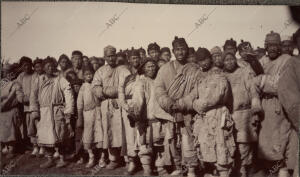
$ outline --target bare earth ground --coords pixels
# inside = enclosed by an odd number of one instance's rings
[[[15,157],[11,159],[6,159],[5,156],[1,156],[3,157],[4,166],[3,171],[3,175],[101,175],[108,176],[106,175],[124,176],[126,171],[126,167],[125,166],[118,168],[114,170],[109,170],[104,168],[100,168],[96,165],[95,167],[89,169],[85,168],[85,164],[81,165],[75,164],[77,163],[72,162],[66,167],[62,168],[58,168],[54,167],[47,169],[41,169],[40,170],[39,165],[47,160],[46,158],[42,158],[32,157],[31,158],[29,154],[20,154]],[[142,169],[139,169],[135,175],[136,176],[142,176],[143,174]],[[264,177],[258,173],[256,174],[250,176],[252,177]],[[206,174],[205,177],[210,177],[210,175]],[[277,175],[273,175],[271,176],[267,176],[270,177],[274,177]],[[167,173],[162,176],[168,176],[168,174]]]

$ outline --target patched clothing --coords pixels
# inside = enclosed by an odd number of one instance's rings
[[[193,134],[196,138],[195,140],[196,144],[195,145],[198,149],[198,157],[200,161],[213,163],[217,166],[232,165],[234,159],[234,155],[236,147],[233,135],[233,121],[228,108],[226,107],[228,99],[230,95],[230,86],[225,76],[221,73],[211,71],[198,81],[197,86],[188,96],[180,100],[180,104],[185,109],[189,110],[193,109],[198,113],[194,118],[195,120]]]
[[[176,166],[179,166],[181,163],[180,154],[181,153],[177,152],[178,146],[181,146],[183,152],[182,153],[186,162],[187,162],[188,166],[196,166],[197,164],[196,150],[194,148],[194,139],[192,135],[192,121],[193,113],[187,111],[183,111],[171,113],[171,107],[174,102],[179,99],[190,93],[194,87],[198,77],[200,70],[198,67],[190,63],[182,65],[177,61],[170,61],[161,67],[159,71],[155,80],[155,96],[158,103],[162,109],[174,118],[172,120],[168,120],[167,124],[165,140],[165,160],[166,165],[171,165],[170,162],[173,158]]]

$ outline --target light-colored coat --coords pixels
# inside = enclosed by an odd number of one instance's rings
[[[56,77],[49,78],[45,75],[40,75],[33,86],[32,91],[30,95],[30,112],[40,112],[40,120],[38,124],[37,130],[38,142],[39,145],[52,147],[59,143],[62,143],[69,136],[69,132],[67,130],[66,121],[70,121],[65,119],[65,114],[73,114],[74,110],[74,99],[70,84],[65,78],[56,76]]]

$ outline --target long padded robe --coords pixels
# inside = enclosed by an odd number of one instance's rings
[[[18,140],[20,137],[20,129],[19,125],[21,121],[20,118],[20,114],[18,106],[18,103],[22,103],[24,95],[20,85],[16,82],[14,81],[10,81],[2,79],[1,82],[1,102],[2,108],[1,106],[0,125],[0,142],[4,142],[4,143]]]
[[[38,79],[38,75],[37,73],[29,74],[22,72],[18,77],[16,80],[21,86],[24,93],[24,103],[23,101],[24,107],[24,118],[22,128],[22,133],[24,137],[26,134],[31,137],[31,139],[32,143],[36,143],[36,128],[37,122],[33,121],[30,119],[29,102],[30,94],[35,81]],[[27,123],[26,124],[26,125],[23,124]]]
[[[237,132],[235,133],[236,142],[245,143],[253,142],[257,141],[257,134],[258,128],[256,124],[258,120],[258,116],[252,116],[251,109],[252,107],[259,108],[260,106],[260,98],[258,90],[255,86],[252,81],[256,74],[251,69],[238,67],[233,73],[225,73],[226,76],[230,83],[232,91],[232,100],[230,100],[231,105],[230,106],[233,112],[232,116],[235,124],[234,126]]]
[[[169,162],[172,158],[176,159],[175,164],[177,166],[181,164],[181,160],[180,155],[174,146],[175,143],[182,148],[182,155],[187,163],[192,166],[197,165],[197,161],[196,152],[194,148],[193,141],[192,132],[192,121],[193,113],[187,111],[183,111],[170,114],[171,108],[172,103],[177,100],[189,94],[194,87],[198,76],[200,71],[198,67],[193,64],[189,63],[182,65],[177,61],[170,61],[161,67],[159,71],[155,80],[155,96],[159,105],[163,110],[171,115],[172,119],[168,121],[166,130],[165,141],[165,158],[166,164],[170,165]],[[178,125],[178,128],[173,127]],[[180,141],[182,138],[182,144]],[[171,154],[167,153],[171,152]]]
[[[299,135],[296,134],[299,132],[300,104],[300,56],[296,56],[298,57],[293,57],[285,64],[284,71],[279,79],[278,88],[278,95],[280,103],[282,104],[286,112],[287,112],[288,118],[291,122],[295,131],[292,131],[292,135],[293,137],[289,143],[290,151],[289,155],[287,162],[287,167],[290,169],[294,169],[294,177],[299,173],[299,168],[298,163],[299,165]]]
[[[122,110],[118,99],[119,95],[122,89],[121,84],[125,82],[125,78],[130,74],[129,70],[124,66],[120,66],[113,68],[108,65],[103,65],[105,66],[100,67],[95,74],[92,82],[92,86],[94,94],[101,100],[102,100],[101,104],[101,108],[103,131],[103,148],[120,147],[124,146],[125,136],[124,131],[124,127],[122,121]],[[103,91],[110,96],[107,98],[103,95]]]
[[[58,144],[69,138],[69,133],[67,129],[66,121],[71,121],[65,119],[65,114],[73,114],[74,110],[74,99],[70,84],[65,78],[57,76],[49,78],[45,75],[40,75],[32,87],[32,91],[30,95],[30,112],[40,112],[40,120],[38,124],[37,134],[38,138],[38,145],[44,146],[53,147]]]
[[[289,139],[291,132],[291,125],[284,113],[281,105],[277,97],[278,83],[279,78],[281,75],[286,62],[290,59],[290,55],[283,54],[274,60],[270,60],[266,55],[260,61],[263,67],[265,74],[261,75],[256,78],[256,84],[259,85],[263,95],[262,103],[262,107],[264,112],[264,117],[261,123],[261,129],[259,134],[258,143],[258,154],[259,158],[260,158],[272,161],[281,160],[285,158],[286,149]]]

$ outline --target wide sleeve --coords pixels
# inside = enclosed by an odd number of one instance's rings
[[[298,131],[299,126],[300,110],[300,73],[299,69],[300,67],[300,63],[299,61],[297,62],[293,62],[288,64],[286,68],[284,73],[282,75],[279,80],[278,89],[278,97],[280,102],[286,111],[288,115],[288,117],[291,121],[296,130]]]
[[[1,109],[4,110],[8,110],[16,106],[20,103],[23,103],[23,99],[24,95],[20,85],[18,82],[14,82],[11,84],[13,84],[10,90],[10,92],[7,98],[1,102]]]
[[[59,81],[65,98],[65,105],[64,114],[72,114],[74,113],[74,109],[75,105],[73,104],[75,104],[74,97],[70,84],[65,78],[61,77]]]
[[[35,79],[32,83],[33,85],[31,87],[31,91],[29,101],[30,102],[29,107],[30,112],[39,112],[39,102],[38,98],[39,88],[39,77]]]
[[[129,75],[131,74],[129,70],[125,68],[122,68],[122,69],[119,75],[119,79],[118,92],[118,98],[120,103],[123,108],[125,103],[126,103],[125,98],[125,88],[126,82],[125,82],[127,77],[131,76]]]
[[[251,69],[246,72],[245,73],[244,81],[247,89],[248,90],[251,101],[251,108],[255,109],[260,110],[262,109],[261,105],[260,94],[260,90],[258,85],[254,83],[256,82],[254,81],[256,76],[255,72]]]
[[[103,82],[102,75],[103,75],[100,69],[98,69],[94,75],[92,83],[92,90],[94,94],[97,98],[102,99],[104,98],[103,93]]]
[[[205,81],[198,85],[198,90],[201,95],[194,101],[193,102],[193,109],[199,113],[201,113],[200,114],[209,110],[218,105],[224,105],[226,100],[227,100],[229,93],[229,84],[227,80],[223,77],[210,77],[206,79],[205,80]]]
[[[167,65],[164,65],[158,72],[157,76],[154,83],[155,87],[155,97],[158,103],[162,109],[169,113],[171,112],[171,108],[175,101],[171,98],[168,96],[168,92],[166,86],[164,82],[164,78],[168,78],[168,75],[165,74],[164,70],[167,68],[163,67]]]
[[[195,86],[191,92],[187,95],[182,98],[179,99],[178,102],[179,109],[183,111],[189,111],[193,110],[193,101],[198,98],[198,81],[195,85]]]
[[[24,93],[20,84],[19,83],[15,83],[14,85],[16,94],[16,98],[19,103],[23,103],[24,97]]]
[[[132,108],[135,115],[136,116],[140,116],[144,106],[145,106],[145,90],[144,85],[142,81],[137,81],[136,85],[135,86],[133,91],[132,104],[128,106],[130,106]]]
[[[79,91],[77,99],[77,110],[83,110],[84,108],[84,101],[83,97],[84,89],[84,85],[82,85]]]

